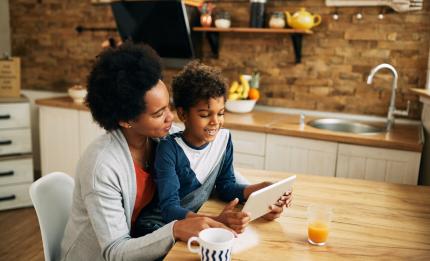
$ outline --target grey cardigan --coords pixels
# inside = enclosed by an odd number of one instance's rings
[[[136,191],[135,170],[126,140],[121,131],[117,130],[106,134],[95,140],[86,150],[79,162],[75,178],[75,186],[71,214],[66,227],[61,247],[61,260],[68,260],[153,260],[166,254],[175,242],[173,236],[173,227],[174,221],[148,235],[138,238],[131,238],[130,233],[132,212],[135,204]]]

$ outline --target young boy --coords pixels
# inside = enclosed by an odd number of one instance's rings
[[[219,70],[196,62],[191,62],[173,80],[172,86],[174,103],[178,116],[185,126],[185,130],[171,135],[160,141],[155,158],[155,181],[157,186],[161,213],[164,221],[180,220],[191,216],[197,216],[196,212],[209,197],[214,188],[222,201],[230,201],[220,215],[212,218],[227,225],[237,232],[242,232],[249,220],[249,214],[233,210],[239,201],[244,202],[252,192],[269,185],[269,181],[253,185],[246,185],[238,184],[235,179],[233,165],[233,147],[230,132],[226,129],[222,129],[224,121],[224,105],[227,93],[226,84]],[[270,220],[279,217],[284,205],[291,200],[291,194],[286,194],[272,207],[272,211],[265,217]]]

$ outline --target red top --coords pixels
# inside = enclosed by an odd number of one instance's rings
[[[155,191],[155,185],[150,175],[142,168],[134,162],[134,165],[136,173],[136,196],[135,203],[132,215],[132,226],[133,226],[140,212],[152,199],[154,195]]]

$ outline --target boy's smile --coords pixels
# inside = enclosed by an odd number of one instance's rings
[[[211,98],[208,100],[201,100],[195,105],[190,108],[189,111],[184,111],[180,108],[178,108],[178,113],[185,126],[183,136],[186,142],[196,147],[200,147],[214,140],[219,130],[223,126],[224,120],[224,104],[225,102],[224,97],[218,97],[216,98]]]

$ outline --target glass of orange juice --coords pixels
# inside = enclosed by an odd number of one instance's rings
[[[327,206],[319,205],[310,205],[307,210],[308,222],[308,242],[314,245],[322,246],[326,244],[328,237],[332,213],[331,207]]]

